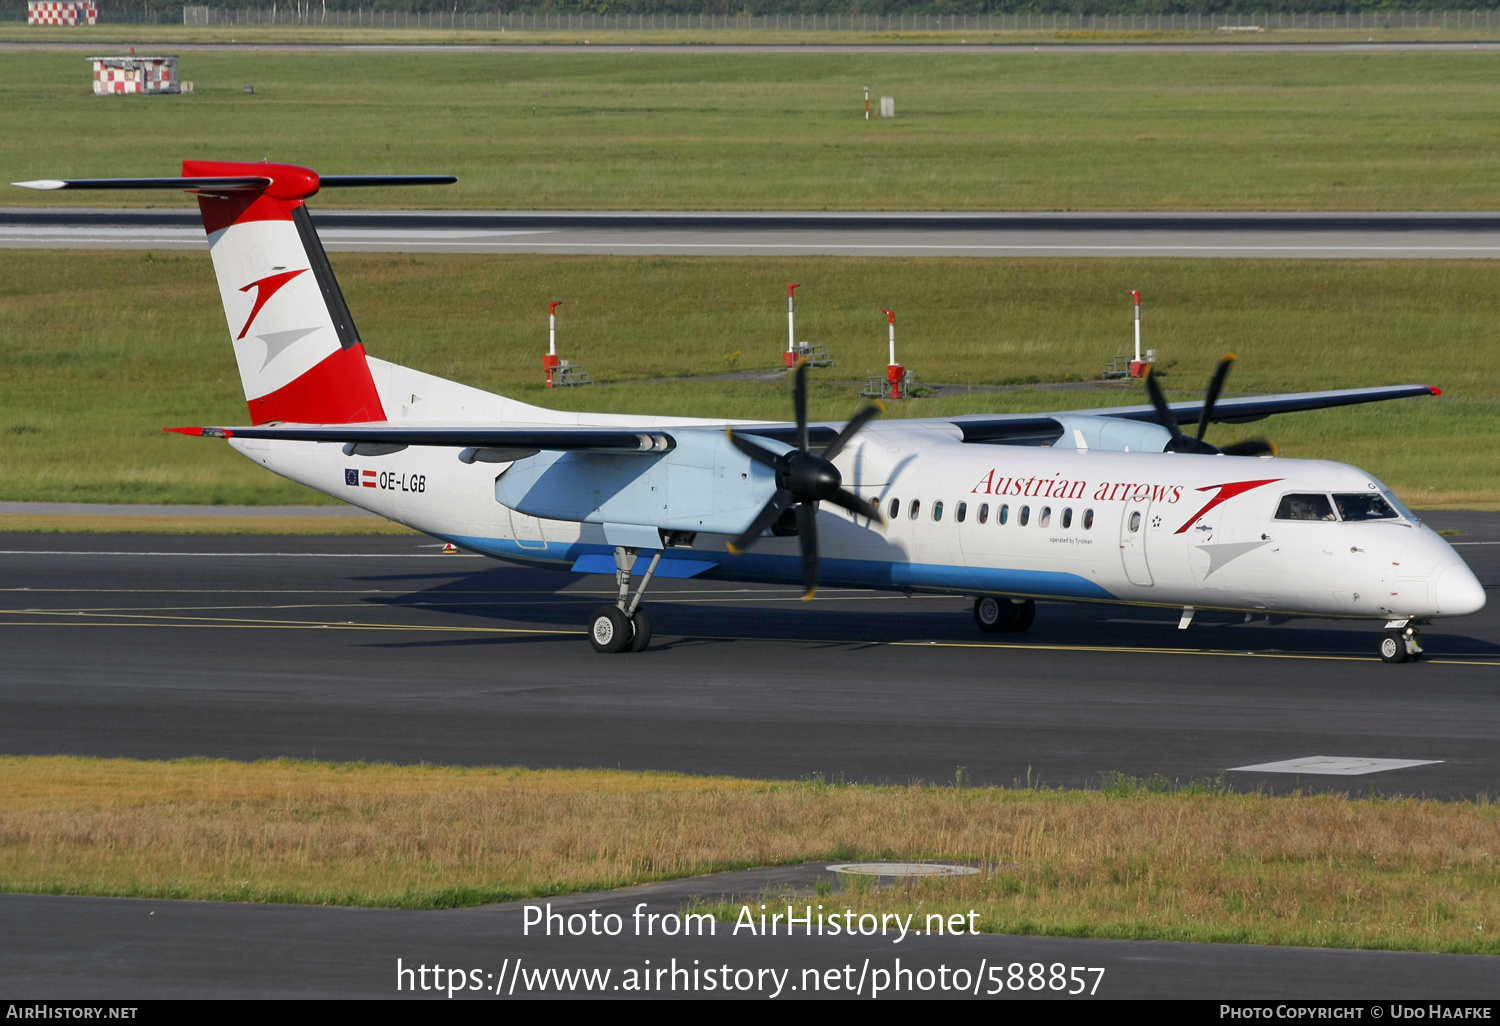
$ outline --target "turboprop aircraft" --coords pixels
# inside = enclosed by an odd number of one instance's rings
[[[805,364],[794,369],[790,423],[570,413],[533,406],[368,356],[304,203],[322,188],[451,183],[451,176],[327,176],[284,164],[185,161],[181,178],[17,182],[34,189],[182,189],[197,196],[250,413],[250,426],[173,427],[165,430],[219,439],[271,471],[478,553],[567,571],[615,573],[619,600],[593,611],[587,634],[599,652],[641,651],[652,635],[642,597],[653,576],[801,584],[810,598],[820,581],[840,586],[966,595],[982,631],[1025,631],[1040,599],[1180,607],[1183,628],[1198,609],[1365,619],[1385,624],[1378,651],[1388,663],[1420,657],[1420,624],[1482,609],[1485,591],[1458,555],[1373,476],[1351,465],[1277,457],[1265,440],[1217,448],[1203,440],[1209,424],[1439,392],[1417,385],[1219,399],[1231,359],[1222,360],[1203,401],[1168,404],[1154,378],[1146,378],[1151,405],[1029,414],[876,420],[880,408],[868,405],[844,425],[807,422]]]

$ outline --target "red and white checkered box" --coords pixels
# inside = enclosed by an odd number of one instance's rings
[[[28,25],[97,25],[97,7],[93,0],[28,0]]]

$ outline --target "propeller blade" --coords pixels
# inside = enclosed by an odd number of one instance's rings
[[[1221,392],[1228,373],[1237,356],[1234,352],[1228,352],[1219,362],[1210,383],[1200,415],[1195,437],[1199,441],[1203,441],[1213,410]]]
[[[884,412],[885,408],[883,403],[877,402],[866,406],[847,422],[834,441],[822,453],[823,458],[831,461],[836,457],[859,430],[872,419]]]
[[[735,554],[751,546],[765,530],[769,528],[791,505],[794,500],[793,494],[785,489],[778,489],[758,514],[748,529],[727,546],[730,552]]]
[[[797,429],[797,448],[804,453],[809,452],[809,436],[807,418],[806,372],[806,357],[800,357],[797,362],[794,374],[794,386],[793,391],[794,413]]]
[[[779,457],[755,443],[736,435],[731,428],[726,427],[726,434],[729,440],[736,448],[756,462],[775,470],[780,470],[780,464]]]
[[[877,505],[841,488],[826,500],[850,511],[874,521],[883,524],[883,519]]]
[[[804,601],[812,599],[816,593],[819,575],[819,551],[816,522],[818,504],[814,502],[804,502],[797,505],[796,510],[802,561],[802,575],[805,592],[803,596]]]
[[[1149,397],[1156,411],[1158,422],[1170,432],[1174,443],[1181,441],[1183,436],[1169,408],[1159,385],[1156,381],[1152,365],[1148,365],[1144,375],[1144,379]]]
[[[1265,455],[1279,456],[1279,447],[1271,440],[1262,438],[1245,440],[1222,447],[1220,451],[1226,455],[1233,456],[1248,456],[1252,457]]]

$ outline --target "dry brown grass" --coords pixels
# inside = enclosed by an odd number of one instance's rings
[[[980,909],[986,928],[1000,931],[1500,952],[1490,935],[1500,927],[1500,810],[1494,804],[1225,794],[1199,790],[1165,794],[1127,785],[1106,792],[904,787],[850,787],[615,772],[190,760],[165,762],[0,756],[0,889],[18,891],[438,907],[593,889],[754,865],[834,858],[971,859],[1000,867],[981,876],[850,899],[886,910]]]
[[[91,514],[24,514],[0,514],[0,532],[75,533],[224,534],[331,535],[416,534],[411,528],[385,519],[365,516],[218,516],[129,514],[113,515]]]

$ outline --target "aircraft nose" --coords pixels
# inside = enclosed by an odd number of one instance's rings
[[[1456,563],[1444,569],[1438,579],[1435,591],[1436,604],[1439,615],[1448,616],[1460,616],[1475,613],[1486,605],[1486,595],[1483,587],[1466,564]]]

